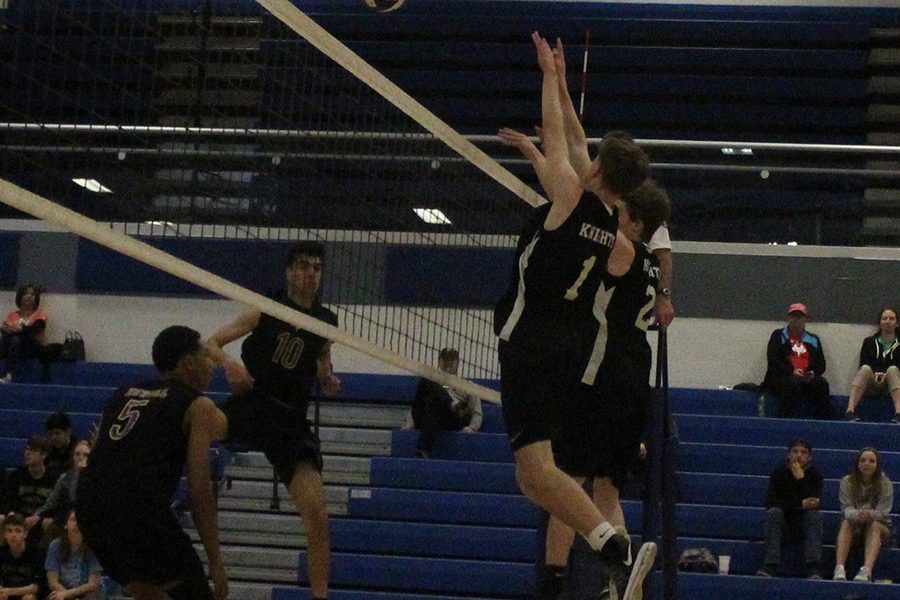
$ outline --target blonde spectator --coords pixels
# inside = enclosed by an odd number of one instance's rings
[[[856,542],[862,542],[864,546],[864,564],[854,578],[854,581],[867,582],[871,581],[873,567],[882,547],[889,544],[891,539],[890,524],[890,514],[893,502],[893,487],[891,482],[882,471],[882,461],[876,449],[872,447],[865,447],[858,454],[851,473],[841,480],[839,495],[843,517],[836,542],[836,565],[833,579],[838,580],[846,580],[845,563],[852,545]]]

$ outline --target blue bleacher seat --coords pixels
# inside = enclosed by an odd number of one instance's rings
[[[27,439],[18,437],[0,437],[0,468],[12,469],[22,465],[25,446]]]
[[[678,469],[682,471],[747,475],[768,476],[773,469],[784,460],[787,442],[784,446],[756,446],[736,444],[702,444],[682,441],[679,446]],[[813,459],[818,469],[826,479],[839,479],[850,472],[857,449],[827,449],[828,441],[812,441],[813,449]],[[900,453],[884,451],[880,451],[885,472],[890,473],[900,473]],[[847,434],[850,442],[860,443],[865,437],[854,438]]]
[[[348,501],[348,516],[378,519],[387,519],[394,515],[403,514],[405,520],[444,523],[475,524],[493,524],[499,526],[522,527],[537,527],[540,510],[524,496],[517,494],[505,495],[482,493],[380,488],[351,488]],[[499,514],[497,508],[500,504],[505,508]]]
[[[332,553],[331,584],[337,587],[356,587],[364,585],[369,589],[399,589],[422,592],[450,592],[458,594],[487,595],[498,597],[520,597],[531,592],[534,584],[534,567],[532,563],[520,562],[500,562],[479,560],[437,559],[341,553]],[[301,583],[308,581],[306,567],[306,553],[301,551],[298,568],[298,578]]]
[[[536,554],[536,541],[533,529],[480,525],[466,525],[452,518],[442,522],[417,523],[414,515],[410,515],[409,519],[398,521],[346,518],[335,518],[330,521],[332,552],[441,557],[465,559],[478,559],[523,562],[532,562]]]
[[[865,438],[869,444],[880,449],[889,450],[895,447],[898,430],[881,424],[849,423],[841,421],[812,421],[796,419],[768,419],[721,416],[681,415],[676,418],[681,440],[700,443],[741,444],[760,446],[785,446],[795,437],[804,437],[810,441],[814,449],[819,448],[858,450],[858,439]]]
[[[437,438],[432,454],[437,457],[467,460],[467,458],[473,460],[497,462],[512,462],[513,458],[506,433],[486,433],[472,434],[452,432],[442,432]],[[394,431],[392,439],[392,456],[411,457],[415,455],[415,445],[420,433],[416,430]]]
[[[394,487],[405,487],[414,489],[451,490],[506,494],[518,494],[518,487],[515,481],[514,468],[512,464],[500,465],[492,463],[465,461],[447,461],[385,457],[373,457],[371,461],[370,481],[373,486]]]

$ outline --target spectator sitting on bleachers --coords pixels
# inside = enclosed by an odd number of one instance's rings
[[[855,542],[862,542],[864,546],[864,564],[853,580],[864,582],[871,581],[873,567],[882,547],[890,545],[892,535],[890,514],[893,503],[893,484],[883,472],[881,457],[874,447],[865,447],[857,455],[852,471],[841,480],[839,496],[843,517],[836,541],[836,563],[833,579],[838,580],[846,580],[845,564],[851,547]]]
[[[809,314],[807,307],[799,302],[788,306],[788,326],[773,331],[767,346],[767,370],[761,390],[774,394],[780,400],[780,417],[794,417],[803,414],[814,418],[829,419],[833,415],[828,382],[822,375],[827,367],[821,340],[805,329]]]
[[[6,544],[0,547],[0,598],[4,598],[27,600],[37,600],[43,584],[44,574],[42,555],[39,548],[27,546],[24,519],[21,514],[13,512],[6,515],[3,527],[4,539]]]
[[[863,341],[860,352],[860,368],[852,382],[845,419],[849,421],[858,421],[855,410],[865,393],[881,394],[889,392],[893,402],[895,414],[892,422],[900,424],[900,341],[897,337],[898,324],[896,310],[885,308],[879,315],[878,331]]]
[[[46,467],[54,475],[54,480],[69,469],[72,465],[72,459],[77,440],[72,434],[72,428],[69,416],[64,412],[51,413],[46,419],[44,425],[45,433],[50,445],[49,453],[45,462]]]
[[[94,554],[85,543],[77,522],[75,513],[72,509],[67,515],[65,531],[49,545],[44,566],[48,585],[50,592],[46,600],[65,600],[76,597],[80,600],[101,600],[105,597],[102,581],[102,568]]]
[[[32,284],[26,284],[19,288],[15,297],[15,302],[18,309],[7,314],[0,328],[0,339],[2,339],[2,349],[6,362],[6,373],[4,377],[0,378],[0,382],[5,383],[11,382],[21,361],[27,358],[38,358],[41,354],[41,349],[45,344],[45,332],[48,316],[46,312],[39,308],[41,295],[41,288]]]
[[[90,445],[85,439],[76,444],[73,454],[72,467],[60,476],[49,496],[42,506],[25,520],[29,529],[40,522],[45,533],[50,532],[52,526],[55,530],[54,535],[66,527],[68,515],[75,507],[77,485],[80,472],[87,464],[91,449]]]
[[[26,443],[24,452],[23,465],[8,476],[5,495],[0,508],[0,514],[14,512],[24,515],[31,515],[43,505],[52,491],[55,480],[43,464],[48,452],[48,443],[43,437],[33,436]],[[28,534],[28,543],[37,545],[41,538],[41,527],[30,528],[23,522]]]
[[[417,455],[426,458],[430,456],[437,434],[443,430],[460,431],[468,433],[477,432],[481,427],[483,416],[480,398],[471,396],[423,378],[419,382],[410,412],[407,417],[404,429],[416,428],[421,431],[416,447]],[[459,355],[457,349],[445,348],[439,352],[438,363],[440,370],[454,375],[458,373]]]
[[[811,463],[812,451],[810,443],[801,437],[789,443],[786,463],[773,471],[770,477],[766,501],[765,542],[766,549],[764,563],[756,574],[768,577],[776,575],[781,556],[781,544],[783,539],[787,541],[802,539],[804,544],[804,559],[807,578],[821,579],[820,564],[822,546],[823,522],[819,507],[824,478]]]

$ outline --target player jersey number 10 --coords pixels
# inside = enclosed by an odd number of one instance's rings
[[[272,356],[272,361],[286,369],[294,369],[298,363],[303,351],[305,343],[301,337],[292,336],[290,332],[285,332],[277,335],[278,344]]]

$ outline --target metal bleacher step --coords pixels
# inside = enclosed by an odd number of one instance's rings
[[[384,405],[357,403],[331,402],[324,402],[320,404],[319,420],[320,424],[335,427],[348,427],[382,429],[388,430],[402,426],[409,408],[403,405]],[[311,420],[314,416],[314,408],[310,407],[308,416]]]
[[[218,515],[221,543],[237,546],[252,546],[290,548],[297,549],[306,547],[307,543],[304,524],[297,514],[262,514],[240,511],[220,510]],[[185,530],[194,542],[200,542],[199,534],[193,526],[190,515],[185,515],[184,520]]]
[[[233,581],[229,581],[229,600],[271,600],[273,587],[272,583]]]
[[[293,549],[271,548],[265,548],[245,546],[234,546],[222,544],[221,551],[225,562],[229,570],[241,568],[247,569],[254,568],[260,568],[289,571],[293,573],[294,581],[296,577],[299,556],[298,550]],[[206,564],[207,560],[202,545],[198,544],[195,547],[202,561]]]
[[[371,459],[367,457],[324,455],[323,481],[328,484],[368,485]],[[235,462],[226,468],[225,473],[226,478],[234,480],[245,480],[272,481],[272,468],[265,456],[259,452],[243,452],[235,454]]]
[[[234,510],[258,512],[273,512],[294,514],[296,510],[288,492],[281,483],[277,487],[279,506],[276,510],[271,507],[273,487],[271,482],[266,482],[250,480],[233,480],[230,484],[223,487],[219,493],[218,506],[220,510]],[[325,485],[324,488],[326,505],[329,515],[341,515],[346,514],[348,493],[348,486]]]
[[[259,582],[297,584],[297,571],[296,566],[292,570],[272,568],[254,567],[244,567],[226,566],[229,578],[229,581]],[[228,598],[234,598],[230,594]]]

